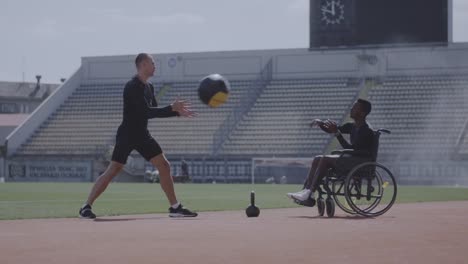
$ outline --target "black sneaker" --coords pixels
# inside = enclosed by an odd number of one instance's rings
[[[79,212],[80,218],[87,219],[95,219],[96,217],[96,216],[92,211],[92,210],[91,206],[87,204],[87,205],[83,206],[85,207],[80,208]]]
[[[187,209],[182,206],[182,204],[178,204],[180,205],[175,209],[171,207],[169,209],[169,216],[172,217],[176,218],[177,217],[196,217],[198,214]]]
[[[296,204],[308,207],[312,207],[315,206],[316,202],[316,200],[314,198],[310,197],[307,200],[303,201],[302,201],[294,199],[294,201]]]

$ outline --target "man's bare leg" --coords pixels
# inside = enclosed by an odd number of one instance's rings
[[[295,193],[288,193],[288,197],[292,198],[293,200],[301,202],[301,203],[307,201],[310,197],[314,197],[314,194],[317,189],[319,181],[322,177],[326,175],[328,169],[334,166],[336,162],[337,156],[329,155],[327,156],[318,156],[319,158],[316,157],[313,162],[312,167],[315,167],[315,170],[310,170],[307,180],[304,185],[303,191]]]
[[[119,172],[123,169],[124,165],[117,162],[111,161],[111,162],[103,174],[98,177],[88,197],[86,204],[92,206],[94,202],[105,190],[111,181],[117,176]]]
[[[169,202],[171,206],[169,209],[169,217],[195,217],[199,214],[188,209],[183,207],[177,200],[175,193],[173,180],[170,171],[170,165],[164,154],[161,154],[153,158],[149,161],[153,164],[153,166],[157,168],[160,174],[160,181],[161,187],[165,193]]]
[[[325,156],[321,158],[319,163],[315,174],[312,178],[310,182],[310,189],[313,193],[314,192],[318,189],[318,185],[320,181],[326,174],[328,169],[334,167],[338,158],[338,156],[330,155],[329,156]]]
[[[303,201],[307,200],[310,196],[311,194],[310,187],[312,184],[314,175],[316,174],[316,170],[319,164],[321,159],[324,156],[316,156],[313,160],[308,175],[305,180],[304,183],[303,188],[301,191],[293,193],[288,193],[287,196],[292,199],[295,200]]]
[[[160,181],[161,187],[165,193],[169,202],[171,206],[177,204],[178,202],[175,193],[173,180],[170,171],[170,164],[164,155],[165,154],[161,154],[152,158],[150,161],[154,167],[156,167],[159,172],[160,176]]]
[[[98,177],[89,195],[85,205],[82,206],[79,211],[80,218],[93,219],[97,217],[92,211],[92,205],[97,198],[103,193],[109,184],[118,174],[122,169],[124,165],[113,161],[111,162],[103,174]]]
[[[313,181],[313,177],[314,177],[320,161],[323,156],[320,155],[315,157],[312,162],[311,168],[305,181],[303,187],[303,189],[310,189]]]

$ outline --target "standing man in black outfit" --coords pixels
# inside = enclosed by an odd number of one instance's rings
[[[160,174],[160,184],[166,195],[170,204],[169,213],[169,217],[196,217],[197,213],[191,211],[183,207],[176,197],[173,182],[170,171],[170,165],[159,145],[151,135],[147,129],[148,119],[180,116],[181,117],[192,117],[196,114],[190,110],[190,105],[187,101],[176,99],[176,101],[169,106],[158,108],[154,95],[154,86],[147,81],[154,75],[155,69],[155,65],[152,56],[146,53],[139,53],[135,60],[135,64],[137,69],[137,75],[132,78],[125,86],[124,91],[124,99],[123,120],[117,131],[116,140],[111,162],[106,170],[96,181],[90,193],[86,202],[79,210],[80,217],[92,219],[96,217],[91,208],[94,202],[105,190],[108,185],[118,174],[123,168],[131,151],[136,150],[148,161],[157,168]]]
[[[309,197],[314,198],[314,193],[317,189],[320,181],[326,174],[329,168],[338,167],[351,167],[372,158],[372,150],[374,142],[374,133],[370,126],[366,120],[367,115],[371,112],[372,105],[369,101],[362,99],[358,99],[353,105],[349,115],[354,121],[354,123],[347,123],[341,126],[330,120],[314,120],[311,126],[317,125],[325,132],[331,134],[335,134],[339,142],[344,149],[352,149],[359,155],[340,158],[340,164],[336,164],[340,155],[326,155],[316,156],[313,160],[311,168],[305,181],[303,190],[295,193],[288,193],[287,196],[296,201],[303,202],[309,199]],[[341,134],[350,134],[350,144]]]

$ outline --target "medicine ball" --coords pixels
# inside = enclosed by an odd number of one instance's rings
[[[205,77],[201,80],[198,88],[198,92],[200,100],[205,104],[211,107],[215,108],[223,104],[227,101],[230,90],[230,85],[227,79],[219,74],[212,74]]]

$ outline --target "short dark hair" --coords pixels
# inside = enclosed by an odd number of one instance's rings
[[[138,68],[142,61],[146,60],[145,59],[149,58],[149,54],[147,53],[140,53],[136,56],[135,60],[135,64],[137,68]]]
[[[362,109],[366,116],[369,115],[372,109],[372,106],[370,102],[366,100],[362,99],[358,99],[357,101],[359,102],[362,108]]]

